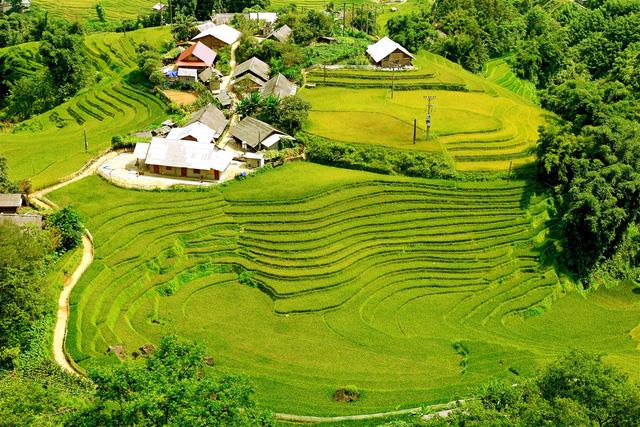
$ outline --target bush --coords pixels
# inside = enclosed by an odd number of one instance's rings
[[[394,174],[426,178],[436,178],[449,179],[457,177],[451,161],[440,154],[432,153],[423,153],[362,144],[349,144],[332,141],[305,133],[299,133],[298,140],[304,144],[308,160],[317,163],[352,169],[362,170],[390,175]]]
[[[45,222],[46,228],[50,229],[59,234],[58,250],[67,251],[72,249],[80,245],[84,231],[84,226],[79,214],[72,208],[67,206],[47,216]]]

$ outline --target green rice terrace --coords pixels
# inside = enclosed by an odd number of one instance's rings
[[[544,123],[546,113],[531,101],[535,94],[534,89],[516,78],[503,60],[489,64],[489,80],[475,75],[437,55],[422,53],[415,60],[416,70],[396,72],[393,84],[396,89],[391,97],[393,72],[362,69],[326,69],[319,67],[311,70],[306,78],[316,88],[301,90],[301,95],[312,104],[309,122],[305,129],[309,133],[342,142],[379,144],[403,149],[434,151],[442,151],[453,158],[457,169],[464,171],[505,171],[512,167],[526,166],[534,160],[534,149],[538,134],[538,127]],[[425,99],[426,95],[435,95],[435,109],[432,115],[431,139],[425,141]],[[417,119],[417,144],[413,144],[413,119]]]
[[[73,20],[79,20],[83,18],[96,18],[96,6],[97,2],[90,0],[33,0],[31,3],[46,10],[53,15],[63,16],[68,19]],[[135,18],[139,15],[150,14],[152,6],[157,2],[150,0],[129,0],[125,2],[117,0],[101,0],[100,3],[106,12],[108,19],[118,19]]]
[[[586,298],[541,260],[540,253],[548,242],[548,200],[526,181],[466,183],[393,177],[304,163],[291,163],[269,172],[202,192],[142,192],[116,188],[97,177],[86,178],[49,195],[59,204],[71,203],[80,210],[95,241],[95,259],[71,295],[71,315],[66,348],[81,367],[117,362],[116,356],[106,354],[109,347],[124,343],[127,354],[172,332],[204,343],[215,362],[215,372],[243,372],[254,378],[260,402],[274,411],[318,415],[365,413],[446,401],[471,395],[478,385],[497,377],[516,382],[570,347],[607,353],[607,360],[639,378],[640,300],[627,285],[596,292]],[[355,384],[362,392],[360,400],[347,404],[334,402],[331,397],[336,388]]]
[[[164,120],[166,107],[164,101],[149,93],[145,87],[137,83],[134,71],[137,67],[135,60],[135,46],[144,41],[157,46],[170,37],[168,28],[151,28],[128,33],[100,33],[87,36],[85,43],[90,57],[100,81],[54,109],[20,124],[14,132],[0,132],[0,146],[9,163],[11,175],[16,178],[30,178],[35,188],[54,184],[61,178],[71,174],[81,168],[83,164],[109,147],[112,136],[146,128],[153,123]],[[83,130],[87,130],[88,150],[85,154]],[[28,51],[35,50],[34,42],[24,46]]]

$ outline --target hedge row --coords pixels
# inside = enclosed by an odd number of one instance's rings
[[[440,153],[431,153],[408,151],[363,144],[349,144],[332,141],[321,137],[304,133],[298,134],[298,140],[305,145],[305,150],[308,160],[316,163],[385,174],[396,174],[416,177],[449,179],[457,177],[452,162]]]

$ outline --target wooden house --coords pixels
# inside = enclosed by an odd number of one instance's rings
[[[173,128],[166,136],[167,139],[175,140],[192,141],[202,143],[211,143],[216,136],[216,132],[208,126],[200,122],[196,121],[186,126]]]
[[[404,67],[412,66],[413,55],[396,42],[385,36],[374,44],[368,46],[367,53],[375,65],[385,68]]]
[[[178,57],[176,63],[177,67],[186,69],[188,68],[195,69],[200,71],[213,66],[217,58],[217,53],[202,43],[197,42],[182,52]],[[197,72],[195,78],[197,81]]]
[[[282,99],[288,96],[292,96],[296,94],[297,90],[297,86],[288,80],[285,76],[279,73],[269,80],[261,87],[260,92],[263,97],[272,96]]]
[[[266,39],[274,40],[278,41],[282,43],[287,43],[290,39],[292,35],[292,30],[288,25],[283,25],[266,36]]]
[[[281,139],[291,139],[291,137],[285,133],[264,122],[252,117],[246,117],[231,129],[229,133],[243,151],[257,152],[266,149],[279,149]]]
[[[232,76],[233,80],[233,85],[237,92],[243,92],[247,93],[259,90],[269,80],[270,68],[268,64],[255,57],[253,57],[248,60],[238,65],[235,70]]]
[[[201,123],[207,126],[214,131],[214,139],[219,138],[227,127],[229,121],[226,118],[223,112],[214,105],[210,104],[191,114],[191,119],[188,124]]]
[[[17,214],[18,210],[22,205],[22,195],[18,193],[19,194],[0,194],[0,213],[11,214]]]
[[[222,48],[226,46],[231,45],[241,38],[242,33],[231,27],[225,24],[217,25],[210,26],[202,31],[191,40],[201,42],[209,48],[213,50]]]
[[[149,143],[137,143],[134,152],[139,167],[153,173],[179,177],[213,180],[218,181],[224,179],[225,174],[228,170],[234,156],[233,152],[222,150],[217,150],[213,144],[204,144],[194,141],[189,141],[155,138]]]

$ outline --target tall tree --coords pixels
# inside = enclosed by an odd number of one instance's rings
[[[132,426],[146,425],[199,426],[270,426],[272,422],[269,414],[259,409],[253,399],[254,390],[246,378],[238,376],[225,376],[218,380],[210,378],[204,370],[204,348],[199,345],[181,342],[174,336],[162,338],[158,349],[141,364],[128,363],[109,369],[95,369],[88,374],[96,386],[94,402],[71,423],[78,426],[100,426],[109,425]]]

